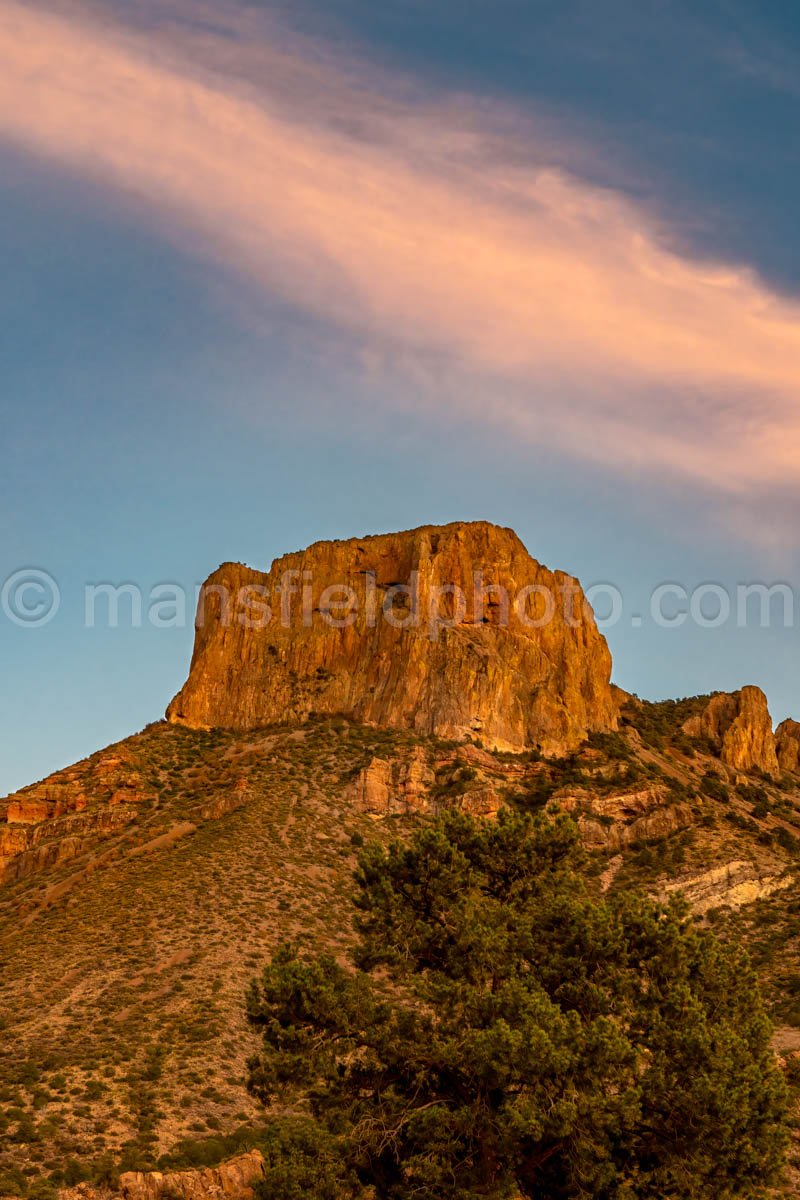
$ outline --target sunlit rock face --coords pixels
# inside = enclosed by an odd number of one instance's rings
[[[136,819],[138,809],[147,799],[139,774],[125,756],[111,752],[101,753],[88,760],[11,795],[0,802],[0,884],[13,882],[69,861],[109,836],[119,832]]]
[[[737,770],[759,769],[775,777],[779,772],[775,737],[765,694],[758,687],[747,686],[734,693],[719,693],[712,697],[704,711],[684,724],[683,729],[688,735],[706,737],[717,750],[725,763]]]
[[[483,522],[424,527],[401,533],[320,543],[277,560],[267,574],[234,563],[221,566],[207,582],[199,610],[194,654],[188,681],[168,709],[168,719],[190,725],[242,729],[306,719],[310,713],[345,714],[363,722],[459,740],[480,740],[491,748],[519,751],[535,747],[550,756],[572,751],[590,732],[616,729],[618,706],[610,689],[611,654],[576,579],[535,562],[513,531]]]

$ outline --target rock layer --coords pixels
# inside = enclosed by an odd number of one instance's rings
[[[712,697],[704,711],[686,722],[682,729],[690,736],[703,737],[709,740],[725,763],[736,770],[761,770],[772,776],[780,774],[776,750],[776,741],[765,694],[758,687],[747,686],[734,693],[718,693]]]
[[[190,1169],[163,1173],[158,1171],[146,1172],[124,1172],[119,1179],[119,1185],[111,1190],[80,1184],[73,1188],[61,1190],[60,1200],[108,1200],[112,1197],[120,1197],[124,1200],[252,1200],[255,1186],[264,1176],[264,1158],[260,1151],[253,1150],[212,1168]]]
[[[583,844],[590,849],[601,849],[614,852],[649,841],[658,841],[693,824],[696,816],[689,802],[673,802],[664,786],[654,786],[632,791],[599,795],[588,791],[570,791],[556,796],[555,801],[559,810],[570,813],[577,823]]]
[[[732,908],[739,908],[767,898],[777,892],[786,890],[792,886],[795,878],[790,874],[763,873],[753,861],[732,861],[714,867],[698,874],[683,876],[663,887],[664,897],[679,892],[684,895],[695,913],[702,914],[723,905]]]
[[[439,812],[454,807],[475,816],[495,816],[511,788],[520,785],[525,776],[525,767],[512,760],[500,761],[484,750],[472,744],[434,754],[419,745],[386,758],[375,756],[360,771],[349,787],[348,794],[358,809],[375,817]]]
[[[78,857],[98,841],[122,830],[136,818],[138,808],[146,798],[140,776],[123,755],[103,753],[94,758],[20,791],[0,802],[0,885],[11,883]]]
[[[479,522],[422,528],[403,533],[320,543],[277,560],[266,575],[237,564],[224,564],[207,582],[199,605],[195,645],[189,680],[167,710],[168,719],[195,727],[251,728],[306,719],[311,712],[348,714],[359,721],[458,740],[478,739],[491,748],[519,751],[536,746],[549,756],[573,751],[590,732],[616,729],[618,708],[610,689],[611,656],[576,579],[536,563],[513,531]]]
[[[429,811],[429,793],[435,782],[435,775],[424,750],[420,746],[406,756],[387,759],[375,757],[359,773],[352,787],[353,801],[361,811],[383,815]]]

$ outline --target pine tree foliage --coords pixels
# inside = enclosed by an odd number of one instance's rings
[[[298,1194],[329,1200],[339,1196],[439,1200],[525,1196],[541,1200],[701,1200],[759,1196],[779,1169],[785,1142],[785,1088],[770,1047],[770,1027],[745,955],[697,926],[679,901],[664,906],[635,895],[597,897],[586,885],[575,826],[568,820],[503,813],[495,823],[451,813],[417,831],[408,844],[366,847],[361,854],[355,901],[358,942],[351,964],[282,947],[247,994],[247,1017],[263,1034],[263,1050],[250,1064],[249,1089],[266,1103],[292,1104],[307,1116],[303,1134],[272,1148],[262,1197]]]

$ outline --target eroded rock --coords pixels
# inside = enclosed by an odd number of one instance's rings
[[[305,719],[310,712],[347,714],[360,721],[451,739],[478,739],[492,748],[520,750],[535,746],[552,756],[574,750],[590,731],[616,729],[618,706],[610,690],[610,654],[576,579],[538,564],[511,530],[479,522],[422,528],[403,533],[320,543],[277,560],[267,575],[237,564],[225,564],[208,580],[199,610],[190,678],[168,709],[168,719],[195,727],[250,728]]]
[[[687,735],[707,738],[718,752],[723,762],[736,770],[748,770],[759,769],[772,776],[779,774],[775,737],[766,697],[759,687],[747,686],[734,693],[719,693],[712,697],[704,711],[686,721],[682,729]]]
[[[255,1185],[264,1175],[264,1158],[260,1151],[252,1150],[216,1167],[166,1172],[126,1172],[121,1175],[118,1188],[110,1189],[98,1188],[85,1184],[80,1184],[73,1188],[62,1190],[59,1200],[102,1200],[106,1197],[120,1197],[124,1200],[252,1200]]]
[[[795,880],[791,874],[762,872],[755,863],[744,861],[730,861],[700,873],[689,875],[665,885],[662,892],[666,896],[679,891],[683,893],[693,910],[701,915],[713,908],[724,906],[738,908],[765,898],[790,887]]]
[[[139,774],[125,757],[117,754],[104,754],[13,794],[0,804],[0,884],[11,883],[78,857],[100,839],[118,832],[135,819],[137,806],[147,799]]]
[[[423,748],[416,748],[406,756],[387,758],[374,757],[359,773],[352,787],[352,794],[355,804],[361,811],[383,815],[430,810],[429,795],[436,778]]]
[[[779,766],[784,771],[795,773],[800,773],[800,723],[791,719],[787,719],[778,726],[776,733],[776,749]]]
[[[670,801],[664,788],[659,785],[631,791],[604,795],[583,791],[557,794],[553,801],[560,810],[570,813],[576,821],[584,845],[590,849],[601,849],[617,852],[638,843],[662,838],[692,825],[696,816],[688,803]]]

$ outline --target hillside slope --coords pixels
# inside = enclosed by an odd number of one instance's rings
[[[574,814],[590,853],[589,872],[598,888],[641,887],[660,895],[681,886],[703,920],[751,945],[779,1026],[779,1044],[788,1054],[800,1041],[800,776],[733,768],[705,735],[689,736],[683,727],[706,709],[708,698],[658,706],[627,699],[619,733],[593,735],[579,751],[560,760],[544,760],[535,752],[511,754],[328,718],[252,731],[203,731],[161,723],[7,800],[4,825],[5,881],[0,890],[0,1131],[0,1192],[46,1196],[65,1178],[163,1162],[176,1166],[221,1156],[264,1119],[243,1090],[244,1063],[254,1044],[241,1013],[244,986],[273,947],[284,937],[343,953],[350,935],[348,902],[356,849],[364,837],[392,838],[447,804],[490,816],[504,802],[533,810],[557,806]]]

